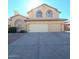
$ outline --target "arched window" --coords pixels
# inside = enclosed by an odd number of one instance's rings
[[[42,17],[42,13],[39,9],[36,13],[36,17]]]
[[[47,18],[48,17],[52,17],[53,15],[52,16],[52,11],[50,10],[49,9],[46,13]]]
[[[16,29],[20,29],[20,31],[23,27],[24,22],[21,20],[19,19],[15,21],[15,26],[18,28]]]

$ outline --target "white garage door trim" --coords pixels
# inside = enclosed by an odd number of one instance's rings
[[[29,32],[48,32],[48,24],[30,24],[29,27]]]

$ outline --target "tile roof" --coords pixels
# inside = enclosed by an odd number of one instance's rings
[[[11,17],[9,18],[11,19],[15,17],[20,16],[21,16],[27,19],[28,19],[30,18],[20,15],[15,15]]]

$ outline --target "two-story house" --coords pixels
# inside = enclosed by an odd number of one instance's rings
[[[57,9],[46,4],[43,4],[33,9],[28,12],[29,17],[27,17],[23,16],[16,12],[15,11],[15,15],[10,18],[11,22],[10,25],[13,27],[17,27],[19,32],[21,30],[26,30],[28,32],[63,32],[64,30],[64,20],[65,20],[67,19],[63,19],[59,18],[59,15],[61,12],[57,10]]]

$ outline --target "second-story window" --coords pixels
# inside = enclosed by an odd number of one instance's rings
[[[50,10],[49,9],[46,13],[46,17],[52,17],[52,11]]]
[[[42,17],[42,13],[39,9],[36,13],[36,17]]]

